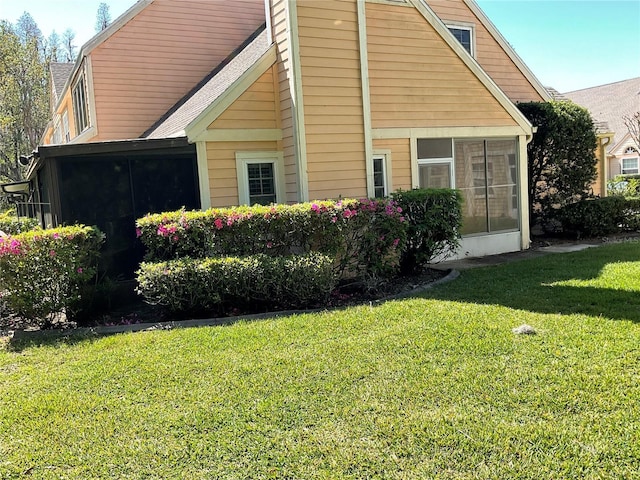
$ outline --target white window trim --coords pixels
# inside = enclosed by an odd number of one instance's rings
[[[382,158],[383,163],[384,197],[389,196],[393,188],[392,177],[392,169],[391,150],[386,150],[374,149],[371,159],[371,171],[373,177],[374,167],[373,163],[374,159]],[[369,195],[371,198],[375,198],[375,185],[372,180],[372,190]]]
[[[286,203],[284,164],[283,153],[273,151],[259,152],[236,152],[236,173],[238,185],[238,199],[240,205],[250,205],[250,197],[247,166],[251,163],[272,163],[274,166],[274,174],[276,197],[276,203]]]
[[[623,157],[625,158],[621,158],[621,173],[624,175],[637,175],[640,171],[640,158],[638,157]],[[635,160],[635,168],[627,169],[624,168],[624,164],[625,160]],[[626,173],[625,170],[636,170],[636,173]]]
[[[476,41],[475,24],[467,22],[451,21],[446,21],[445,24],[448,29],[451,28],[463,30],[467,30],[470,32],[471,50],[471,56],[476,59]]]
[[[455,181],[454,160],[455,146],[453,137],[451,137],[451,157],[422,159],[417,156],[417,143],[420,138],[412,138],[412,149],[415,149],[416,166],[415,171],[415,176],[413,180],[414,186],[413,188],[420,188],[419,181],[419,166],[422,165],[447,163],[449,166],[449,174],[451,182],[451,186],[449,188],[455,189],[456,187]]]

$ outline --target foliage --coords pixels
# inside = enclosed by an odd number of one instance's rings
[[[624,197],[618,196],[610,196],[601,198],[587,199],[562,207],[557,216],[562,228],[565,233],[573,234],[578,238],[604,236],[621,231],[622,226],[625,222],[625,213],[626,201]]]
[[[442,285],[419,298],[327,312],[231,323],[222,326],[151,331],[101,337],[92,336],[16,338],[0,354],[0,478],[75,479],[229,479],[233,478],[462,479],[633,479],[638,478],[640,417],[638,359],[640,329],[640,243],[632,242],[464,271],[458,280]],[[534,326],[539,334],[514,336],[510,330],[524,323]]]
[[[46,125],[48,114],[48,76],[43,54],[44,47],[41,33],[31,18],[26,12],[18,22],[18,27],[14,27],[6,21],[0,21],[0,181],[21,181],[24,175],[24,168],[19,161],[20,155],[28,154],[36,147]]]
[[[36,228],[40,225],[36,219],[27,217],[17,217],[14,209],[11,209],[4,212],[0,212],[0,231],[1,231],[8,235],[13,235],[25,232]]]
[[[56,315],[63,312],[72,318],[80,304],[82,285],[95,275],[95,264],[103,234],[93,227],[71,226],[44,230],[33,230],[0,239],[0,284],[5,290],[7,304],[19,316],[34,323],[51,321]]]
[[[316,251],[331,255],[336,259],[335,265],[336,271],[342,278],[353,277],[386,276],[397,267],[400,249],[404,243],[406,223],[401,210],[393,200],[362,200],[322,201],[291,205],[237,207],[188,212],[182,210],[151,215],[137,219],[137,233],[147,250],[146,260],[165,260],[183,257],[202,258],[214,256],[241,256],[260,253],[271,256],[278,256]]]
[[[415,189],[410,191],[398,191],[392,195],[402,209],[408,223],[407,232],[407,241],[401,257],[401,272],[406,273],[412,273],[418,271],[436,258],[443,259],[454,253],[459,245],[460,233],[462,222],[462,197],[458,191],[449,189]]]
[[[569,101],[554,101],[550,102],[532,102],[518,104],[519,108],[537,130],[528,146],[529,201],[531,225],[540,224],[544,229],[551,222],[557,209],[580,200],[591,197],[591,185],[597,176],[595,151],[596,145],[596,135],[593,122],[587,110]]]
[[[107,28],[111,22],[111,17],[108,4],[104,2],[101,2],[98,7],[96,18],[95,31],[98,33]]]
[[[298,308],[323,303],[335,286],[335,276],[333,272],[333,259],[313,251],[303,255],[273,257],[262,254],[239,257],[227,257],[200,259],[185,258],[157,263],[142,263],[137,275],[139,284],[138,291],[149,303],[165,306],[172,312],[189,313],[203,313],[231,306],[235,308],[256,307]]]
[[[607,195],[620,195],[626,197],[635,197],[640,195],[640,175],[617,175],[607,181]]]

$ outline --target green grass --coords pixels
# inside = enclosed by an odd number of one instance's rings
[[[640,478],[640,243],[629,243],[463,272],[459,279],[428,292],[425,297],[339,311],[216,327],[129,334],[96,339],[51,340],[33,344],[13,344],[0,351],[0,478],[90,478],[165,479],[256,478],[627,479]],[[524,322],[536,327],[538,336],[515,336],[510,330]]]

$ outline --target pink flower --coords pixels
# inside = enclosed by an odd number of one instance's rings
[[[142,236],[142,232],[141,228],[137,227],[136,230],[136,238],[138,238]]]
[[[334,215],[331,219],[332,224],[333,223],[336,223],[337,219],[336,215],[335,217]]]
[[[268,247],[266,248],[271,248],[273,247],[273,243],[270,241],[268,241],[266,245]]]
[[[56,255],[56,252],[53,250],[50,250],[49,254],[52,258],[53,257]]]
[[[320,209],[320,207],[315,203],[313,203],[311,207],[311,210],[315,211],[313,212],[318,212]]]
[[[399,217],[400,222],[404,222],[405,221],[405,217],[404,216],[400,216],[402,217]]]
[[[394,239],[393,244],[394,247],[397,247],[399,243],[399,238],[395,238],[397,239]]]
[[[60,235],[58,233],[54,233],[52,237],[54,238],[52,239],[56,239],[56,240],[60,238]]]
[[[173,242],[177,242],[179,239],[178,235],[173,235],[172,238],[171,238]]]
[[[82,267],[78,267],[76,271],[78,274],[82,274],[83,273],[83,269]]]
[[[398,213],[402,213],[402,211],[403,211],[401,207],[397,207],[396,210]]]
[[[224,225],[222,220],[219,218],[217,218],[214,222],[215,227],[219,230],[223,228]]]

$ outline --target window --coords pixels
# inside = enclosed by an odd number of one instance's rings
[[[418,168],[419,184],[420,188],[454,188],[453,173],[453,140],[449,138],[443,139],[417,139]]]
[[[374,198],[381,198],[385,197],[389,194],[387,164],[387,156],[383,154],[373,155],[373,178]]]
[[[516,141],[509,139],[503,140],[455,140],[454,162],[456,187],[461,191],[464,200],[463,207],[463,234],[485,233],[517,229],[519,225],[517,182]]]
[[[87,103],[86,87],[84,73],[82,73],[73,88],[72,95],[74,114],[76,125],[76,135],[82,133],[85,129],[89,127],[89,121]]]
[[[68,117],[67,111],[65,111],[62,116],[62,130],[63,142],[67,144],[70,140],[70,135]]]
[[[273,203],[280,203],[285,201],[284,188],[284,167],[282,154],[278,152],[236,152],[236,165],[238,181],[239,204],[252,205],[256,204],[267,205]]]
[[[473,27],[469,26],[455,25],[447,25],[449,30],[463,47],[470,55],[474,56]]]
[[[622,158],[622,174],[638,174],[639,172],[638,164],[639,158]]]
[[[61,144],[62,142],[62,133],[60,120],[59,119],[55,122],[54,127],[53,136],[52,140],[53,144]]]

